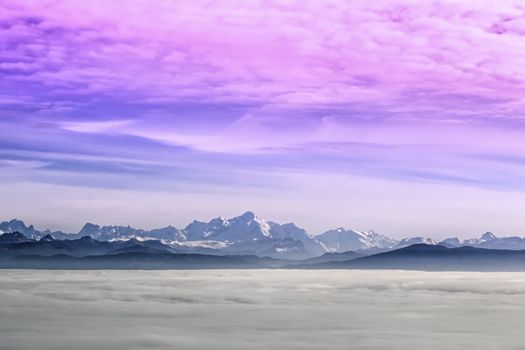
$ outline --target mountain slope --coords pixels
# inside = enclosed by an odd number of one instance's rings
[[[165,252],[178,252],[174,249],[158,241],[140,241],[133,239],[126,241],[117,241],[113,242],[103,241],[98,241],[88,236],[73,240],[42,239],[38,241],[30,240],[20,241],[22,240],[7,242],[6,235],[13,235],[7,233],[0,236],[0,259],[9,259],[18,256],[28,255],[41,256],[46,256],[65,255],[79,257],[83,256],[102,255],[106,254],[126,248],[140,246],[148,248],[153,250]]]
[[[28,242],[30,241],[30,239],[26,237],[26,236],[19,232],[7,232],[1,235],[0,236],[0,245],[9,244],[19,243]]]
[[[417,270],[439,270],[462,271],[525,271],[525,250],[508,250],[488,249],[469,247],[449,248],[438,245],[418,244],[391,251],[377,254],[343,262],[333,262],[325,264],[319,264],[314,267],[319,268],[341,268],[364,269],[394,269]]]
[[[320,256],[298,261],[297,264],[306,267],[309,265],[319,264],[323,263],[340,262],[344,261],[346,262],[363,256],[362,254],[352,251],[347,251],[340,253],[326,253]]]
[[[136,252],[121,252],[113,254],[92,256],[76,257],[66,255],[46,256],[19,256],[9,260],[0,260],[0,268],[21,269],[78,269],[82,270],[91,269],[115,269],[124,270],[135,269],[146,270],[150,269],[154,270],[161,269],[234,269],[257,268],[269,268],[282,266],[286,263],[268,258],[262,258],[255,256],[227,256],[192,254],[176,254],[153,252]]]

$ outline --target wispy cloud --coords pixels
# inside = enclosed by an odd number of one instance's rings
[[[118,132],[121,128],[125,127],[133,122],[129,120],[106,120],[104,121],[85,121],[79,122],[69,121],[63,122],[59,124],[61,128],[67,130],[76,132],[87,133],[105,133]]]

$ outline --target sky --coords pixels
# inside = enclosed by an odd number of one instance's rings
[[[488,230],[501,235],[525,234],[525,74],[525,6],[522,1],[403,0],[381,1],[258,1],[38,0],[2,0],[0,8],[0,219],[20,218],[39,227],[77,232],[86,221],[150,228],[171,224],[181,228],[194,219],[208,220],[218,216],[232,217],[248,210],[275,222],[294,222],[313,234],[341,226],[362,230],[373,229],[395,237],[422,234],[433,237],[476,236]]]

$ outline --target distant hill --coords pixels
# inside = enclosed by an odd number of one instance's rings
[[[192,254],[178,254],[158,252],[129,252],[123,253],[79,257],[75,257],[66,255],[44,256],[36,256],[32,255],[18,256],[12,259],[0,261],[0,268],[23,269],[66,269],[70,270],[111,269],[127,270],[138,269],[144,270],[173,269],[235,269],[258,268],[269,268],[282,266],[284,264],[271,258],[262,258],[254,256],[227,256]]]
[[[297,265],[299,265],[307,267],[307,265],[312,264],[312,265],[317,264],[335,262],[348,261],[359,258],[365,256],[362,254],[357,252],[351,251],[340,253],[326,253],[318,257],[311,258],[297,261]]]
[[[339,269],[343,268],[354,269],[399,269],[403,270],[470,271],[525,271],[525,250],[507,250],[489,249],[469,247],[449,248],[439,245],[416,244],[411,246],[406,247],[395,250],[341,262],[330,262],[313,265],[312,268],[334,268]]]
[[[48,234],[37,241],[29,239],[19,232],[0,234],[0,268],[63,269],[159,269],[234,268],[283,268],[316,269],[389,269],[424,270],[491,271],[525,271],[525,250],[511,250],[464,247],[453,248],[434,244],[417,244],[389,251],[366,255],[362,252],[326,253],[317,257],[299,260],[277,259],[269,256],[263,257],[250,254],[224,254],[223,250],[218,251],[222,254],[189,253],[184,250],[157,240],[140,240],[136,239],[107,241],[98,241],[89,236],[71,240],[59,240]]]
[[[110,241],[99,241],[87,236],[72,240],[58,240],[46,235],[39,240],[30,240],[20,233],[15,233],[5,233],[0,236],[0,268],[55,269],[153,269],[226,268],[269,268],[287,266],[291,261],[251,255],[238,255],[189,254],[155,240],[146,240],[142,241],[137,239]]]

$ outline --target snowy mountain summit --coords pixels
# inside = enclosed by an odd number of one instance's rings
[[[242,215],[228,219],[218,217],[208,222],[194,221],[182,230],[188,242],[207,244],[211,242],[221,242],[225,252],[243,252],[248,253],[253,252],[266,254],[270,256],[281,255],[298,256],[313,256],[321,254],[325,251],[321,245],[308,235],[306,231],[298,227],[294,223],[280,224],[265,220],[248,211]]]
[[[338,228],[336,229],[327,231],[315,237],[316,240],[321,243],[328,252],[340,252],[361,250],[365,250],[373,248],[391,248],[396,245],[397,241],[375,232],[374,231],[362,232],[351,230],[347,230],[343,228]]]

